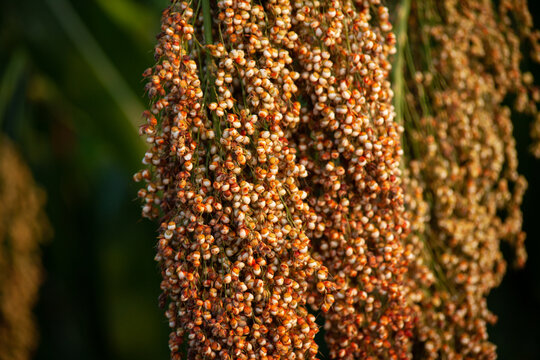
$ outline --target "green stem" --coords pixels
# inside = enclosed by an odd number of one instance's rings
[[[403,115],[402,108],[405,102],[404,95],[404,50],[407,45],[407,24],[410,12],[411,0],[403,0],[399,6],[396,22],[397,49],[396,54],[396,60],[392,74],[392,82],[394,85],[394,97],[396,116],[396,121],[403,123]]]
[[[407,76],[413,79],[416,73],[415,62],[408,36],[408,23],[411,7],[411,0],[402,0],[397,11],[396,26],[397,45],[396,59],[392,74],[392,80],[394,88],[394,98],[396,110],[396,121],[400,122],[405,128],[405,132],[401,142],[410,149],[404,156],[401,166],[405,167],[412,158],[421,159],[425,151],[421,152],[418,145],[421,141],[410,134],[421,134],[425,136],[435,133],[430,125],[421,124],[415,104],[408,105],[406,95],[413,93],[405,80]],[[424,256],[432,271],[438,280],[433,286],[438,289],[442,289],[451,294],[456,294],[456,290],[453,284],[449,281],[440,261],[439,248],[434,234],[437,233],[436,223],[426,223],[426,230],[417,234],[424,244]],[[431,53],[429,38],[422,32],[420,45],[425,52],[425,64],[420,63],[420,67],[425,67],[431,74],[437,75],[432,66]],[[429,116],[430,112],[429,99],[423,86],[420,82],[416,86],[417,100],[422,112],[423,117]],[[424,191],[424,197],[429,209],[434,210],[434,196],[429,189],[429,185]],[[417,8],[418,31],[423,31],[424,20],[428,17]],[[418,1],[418,5],[432,4],[428,1]],[[423,173],[420,177],[425,181],[427,176]],[[430,218],[434,219],[436,215],[432,214]],[[429,287],[424,291],[429,292]]]
[[[212,34],[212,20],[210,8],[210,0],[202,0],[203,23],[204,31],[204,41],[206,45],[211,44],[213,43]]]

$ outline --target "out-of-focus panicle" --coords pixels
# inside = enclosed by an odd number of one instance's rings
[[[193,25],[199,16],[188,2],[175,2],[163,13],[162,28],[155,52],[157,64],[145,72],[148,79],[147,90],[153,106],[146,114],[147,123],[140,128],[151,146],[143,161],[148,167],[135,175],[135,181],[145,181],[139,195],[144,201],[143,215],[153,218],[159,217],[161,222],[156,258],[162,269],[162,303],[168,303],[166,314],[172,331],[169,343],[173,359],[180,358],[183,338],[187,343],[187,357],[195,359],[314,359],[319,351],[314,338],[319,329],[305,307],[309,278],[317,276],[330,288],[319,289],[324,295],[320,305],[329,308],[333,300],[327,269],[312,257],[306,228],[314,228],[316,217],[310,215],[309,205],[304,200],[307,193],[299,188],[299,179],[306,176],[305,167],[296,162],[296,150],[288,145],[285,133],[299,122],[300,104],[293,99],[299,74],[291,69],[292,60],[287,50],[273,46],[283,40],[277,37],[284,24],[277,15],[286,13],[285,5],[270,2],[265,9],[252,1],[222,0],[214,10],[214,37],[221,41],[203,46],[193,37],[197,33]]]
[[[327,265],[339,288],[335,303],[325,318],[326,338],[332,358],[355,359],[400,359],[408,357],[411,316],[407,303],[403,277],[407,267],[407,257],[401,244],[408,231],[408,225],[403,216],[404,210],[400,165],[402,152],[400,142],[401,127],[395,123],[389,76],[391,67],[389,57],[394,51],[395,38],[391,31],[388,10],[377,1],[294,1],[291,29],[296,32],[294,50],[301,74],[300,93],[306,105],[302,109],[302,124],[294,136],[301,155],[301,162],[308,170],[309,202],[317,215],[317,226],[308,233],[323,264]]]
[[[526,259],[520,207],[527,182],[517,171],[517,156],[510,109],[503,104],[512,96],[516,97],[514,109],[536,114],[537,90],[533,89],[531,74],[521,73],[520,30],[513,28],[520,18],[530,19],[523,1],[501,1],[497,10],[490,1],[423,1],[412,1],[407,26],[406,42],[403,47],[405,86],[395,91],[403,96],[397,100],[398,113],[403,114],[406,177],[404,183],[411,230],[406,250],[413,258],[409,265],[410,301],[416,308],[417,319],[414,335],[413,357],[421,359],[492,359],[496,357],[495,346],[488,341],[487,325],[497,319],[487,308],[486,297],[500,282],[507,266],[500,249],[501,241],[509,242],[515,250],[515,263],[522,266]]]
[[[4,136],[0,134],[0,293],[0,360],[27,360],[31,358],[38,339],[38,334],[32,310],[37,300],[39,286],[42,280],[42,270],[40,250],[39,246],[48,234],[50,228],[43,209],[45,198],[44,192],[36,186],[29,169],[23,161],[12,143]]]
[[[498,17],[492,20],[498,29],[500,40],[505,41],[508,51],[495,53],[495,57],[486,59],[498,73],[496,77],[504,80],[503,89],[507,89],[508,95],[515,96],[514,109],[518,112],[533,116],[531,135],[532,144],[530,150],[535,157],[540,158],[540,110],[538,106],[540,102],[540,89],[534,82],[531,72],[522,71],[522,65],[527,59],[540,65],[540,30],[534,28],[533,20],[529,9],[527,0],[504,0],[499,2],[498,8],[494,9]],[[493,5],[484,2],[486,7]],[[502,60],[501,56],[509,56]]]

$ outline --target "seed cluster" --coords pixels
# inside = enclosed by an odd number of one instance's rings
[[[0,350],[0,360],[25,360],[30,359],[37,343],[38,336],[34,317],[32,311],[37,299],[39,286],[42,280],[42,267],[40,257],[39,245],[48,234],[49,226],[43,210],[44,200],[44,192],[35,185],[30,171],[24,163],[14,146],[9,139],[1,134],[0,139],[0,196],[2,200],[0,204]]]
[[[299,179],[306,176],[306,168],[296,162],[296,150],[289,145],[284,133],[299,122],[300,104],[293,99],[299,74],[291,70],[292,60],[287,50],[275,47],[282,23],[276,15],[282,11],[279,4],[268,4],[268,11],[250,1],[225,0],[219,2],[215,15],[223,42],[200,48],[193,29],[197,19],[188,3],[175,3],[163,13],[162,27],[155,53],[158,64],[145,72],[148,79],[147,91],[153,103],[142,130],[152,147],[145,156],[144,162],[152,165],[152,171],[147,169],[135,174],[135,180],[145,180],[146,186],[139,194],[144,200],[143,214],[152,218],[163,214],[156,259],[161,263],[163,301],[170,300],[166,315],[173,330],[169,343],[173,358],[180,358],[182,339],[187,337],[188,358],[249,359],[314,358],[319,350],[313,338],[319,329],[305,307],[309,279],[313,277],[332,287],[326,267],[311,257],[306,229],[315,227],[316,218],[305,200],[307,193],[299,188]],[[329,309],[334,297],[323,287],[321,306]],[[199,50],[209,54],[206,63],[198,65],[193,59]]]
[[[309,170],[309,202],[317,215],[317,227],[308,233],[314,243],[318,256],[328,267],[340,289],[333,307],[326,317],[325,330],[331,357],[347,359],[404,358],[408,355],[408,338],[411,325],[411,315],[406,303],[403,276],[408,264],[401,244],[409,226],[403,216],[404,212],[400,164],[402,152],[400,145],[401,128],[395,123],[392,105],[392,93],[388,79],[390,68],[389,57],[394,51],[395,41],[388,18],[388,10],[377,1],[296,1],[294,5],[292,27],[299,36],[299,45],[294,48],[301,70],[301,86],[307,105],[303,110],[297,145],[302,156],[301,162]]]
[[[486,297],[500,282],[507,266],[500,249],[501,240],[515,247],[515,262],[522,266],[526,258],[520,206],[527,183],[517,172],[517,157],[509,108],[502,104],[509,94],[518,94],[515,109],[536,111],[528,86],[530,74],[521,74],[519,40],[509,21],[509,16],[519,16],[523,8],[513,8],[513,2],[503,1],[497,13],[490,1],[462,1],[446,0],[441,2],[429,1],[412,1],[407,33],[409,41],[402,55],[407,59],[406,76],[408,89],[399,105],[404,116],[406,157],[405,200],[410,216],[411,232],[406,248],[414,260],[410,262],[410,299],[418,318],[414,336],[414,356],[423,359],[462,359],[467,358],[492,359],[496,357],[495,346],[488,341],[486,325],[497,319],[487,308]]]
[[[516,109],[539,117],[536,104],[540,94],[532,85],[532,75],[520,73],[520,43],[527,41],[536,46],[540,37],[534,31],[523,0],[501,0],[497,12],[489,0],[402,1],[411,5],[410,14],[399,27],[407,32],[397,54],[398,65],[393,79],[406,79],[390,86],[391,57],[397,52],[388,9],[378,0],[220,0],[209,10],[207,0],[173,1],[164,12],[155,53],[156,64],[144,72],[151,106],[140,129],[150,146],[142,161],[147,167],[133,176],[142,186],[143,216],[160,221],[156,258],[163,276],[161,301],[172,331],[169,342],[172,358],[209,359],[317,359],[315,312],[321,311],[331,359],[493,358],[496,350],[487,339],[486,324],[496,319],[486,308],[486,294],[501,281],[506,264],[498,246],[504,240],[516,248],[516,263],[522,265],[526,258],[520,206],[526,182],[518,173],[510,110],[502,105],[511,93],[516,95]],[[524,24],[516,31],[513,18]],[[540,139],[540,124],[533,129]]]

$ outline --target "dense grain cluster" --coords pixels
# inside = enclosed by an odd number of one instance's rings
[[[488,341],[486,325],[496,320],[486,307],[486,298],[491,289],[500,283],[506,267],[500,248],[501,241],[506,241],[515,248],[515,262],[522,266],[526,258],[520,206],[527,181],[517,173],[517,158],[510,109],[502,104],[512,94],[517,95],[515,109],[537,112],[529,88],[531,74],[521,74],[520,66],[519,34],[512,28],[511,17],[523,15],[526,8],[514,8],[516,2],[502,1],[497,12],[490,1],[462,1],[446,0],[442,2],[413,0],[408,21],[408,43],[404,48],[402,56],[407,59],[406,74],[408,90],[398,105],[405,123],[404,145],[407,149],[406,203],[411,215],[411,235],[407,249],[415,257],[410,266],[411,282],[411,301],[416,304],[418,321],[414,339],[414,358],[437,359],[491,359],[496,357],[495,346]]]
[[[302,122],[297,144],[302,156],[301,162],[309,171],[308,181],[310,194],[309,202],[317,215],[317,227],[308,233],[315,245],[318,257],[328,266],[340,289],[333,307],[326,317],[325,330],[331,357],[348,359],[403,358],[408,354],[408,336],[411,320],[403,286],[403,275],[407,268],[402,243],[408,227],[403,215],[400,163],[402,153],[399,136],[402,130],[394,121],[392,93],[388,79],[390,68],[389,57],[394,51],[394,39],[387,9],[377,1],[296,1],[294,8],[293,29],[297,32],[299,45],[294,48],[301,70],[301,91],[307,104],[303,109]]]
[[[215,16],[223,43],[210,44],[203,50],[210,53],[204,65],[195,62],[197,52],[203,51],[193,39],[195,16],[188,2],[174,4],[163,13],[162,27],[155,53],[158,64],[147,71],[148,82],[147,89],[153,103],[142,130],[151,146],[143,161],[153,167],[136,174],[135,179],[147,182],[139,194],[146,204],[142,212],[149,217],[162,216],[157,259],[161,263],[163,299],[170,300],[166,315],[173,330],[169,344],[174,358],[180,358],[182,338],[187,337],[188,358],[249,359],[314,358],[319,350],[314,340],[318,328],[305,306],[309,278],[314,276],[325,282],[328,277],[326,268],[311,257],[305,229],[315,227],[316,216],[309,216],[309,206],[304,200],[307,194],[299,188],[299,178],[307,176],[305,168],[296,162],[296,152],[284,138],[286,129],[298,123],[300,107],[293,99],[298,74],[290,69],[291,59],[286,49],[274,47],[273,32],[279,31],[281,22],[266,14],[264,8],[249,1],[219,1]],[[320,304],[329,308],[334,298],[325,289],[320,289],[325,295]],[[279,13],[279,4],[269,4],[270,12]]]
[[[37,299],[38,290],[42,277],[41,259],[39,245],[47,234],[49,227],[43,211],[44,199],[44,193],[36,186],[29,170],[23,162],[12,143],[4,136],[0,136],[0,195],[1,200],[0,205],[0,350],[0,360],[27,360],[31,358],[37,342],[37,330],[32,311]]]
[[[378,0],[226,0],[212,1],[174,1],[163,13],[154,66],[144,72],[151,105],[140,131],[151,145],[142,162],[148,167],[134,175],[145,186],[139,191],[145,217],[160,219],[157,254],[163,278],[161,302],[172,330],[169,343],[173,358],[210,359],[317,359],[315,311],[322,310],[326,342],[331,359],[493,358],[496,350],[487,339],[486,324],[495,319],[486,306],[486,296],[500,281],[506,266],[498,246],[505,240],[516,248],[516,263],[525,262],[520,206],[526,182],[518,173],[510,110],[502,104],[515,94],[516,109],[537,116],[538,91],[532,87],[532,75],[520,73],[520,42],[538,43],[523,1],[500,1],[497,12],[489,1],[412,1],[406,0],[398,7],[403,44],[398,44],[398,69],[394,72],[396,103],[390,81],[391,61],[396,45],[388,9]],[[532,132],[540,137],[540,124]]]
[[[222,40],[202,48],[197,39],[201,20],[188,3],[173,4],[165,13],[156,53],[158,64],[144,74],[149,78],[147,90],[153,104],[142,129],[152,147],[143,160],[152,167],[135,175],[148,184],[139,192],[145,203],[143,214],[150,217],[164,216],[157,257],[162,265],[164,297],[171,299],[167,315],[174,330],[170,344],[173,354],[179,354],[181,338],[187,334],[189,353],[195,357],[251,357],[300,358],[317,356],[317,346],[313,340],[317,327],[305,307],[306,300],[315,309],[329,310],[337,295],[338,299],[325,324],[332,357],[348,358],[374,356],[405,357],[410,316],[405,306],[402,276],[407,267],[400,242],[408,227],[403,218],[403,198],[400,186],[400,128],[394,123],[388,74],[394,41],[386,9],[375,2],[309,2],[267,1],[264,8],[248,1],[226,1],[216,4],[213,37]],[[331,279],[326,268],[311,257],[309,235],[317,240],[318,258],[333,270]],[[286,138],[293,140],[303,156],[300,160]],[[309,186],[301,189],[299,179],[308,176]],[[375,6],[377,26],[373,26],[371,6]],[[314,291],[307,295],[308,279]],[[294,64],[291,54],[299,60]]]

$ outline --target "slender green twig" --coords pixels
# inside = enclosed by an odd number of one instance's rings
[[[424,53],[418,54],[424,58],[415,58],[411,48],[411,40],[416,44],[417,38],[412,39],[408,38],[408,26],[409,16],[417,16],[418,28],[423,29],[425,14],[418,9],[419,4],[431,3],[428,1],[415,3],[416,13],[411,14],[411,0],[402,0],[398,9],[396,21],[397,51],[392,77],[397,121],[401,123],[406,129],[402,140],[403,146],[409,150],[405,155],[402,166],[406,166],[411,159],[419,159],[426,154],[419,148],[419,140],[414,134],[421,134],[425,136],[432,134],[436,136],[430,124],[423,124],[420,119],[429,117],[432,112],[426,90],[422,83],[408,83],[405,78],[414,79],[417,72],[417,67],[426,68],[437,76],[433,68],[429,43],[429,37],[424,34],[420,34],[420,42]],[[429,266],[439,281],[434,284],[435,287],[446,290],[450,293],[455,293],[455,289],[449,281],[440,263],[437,245],[433,240],[434,224],[426,224],[426,231],[416,234],[423,242],[425,246],[423,250]],[[424,193],[425,200],[431,210],[434,210],[434,197],[427,189]],[[409,94],[415,94],[415,101],[412,105],[406,101]],[[421,109],[416,109],[417,104]]]
[[[411,0],[403,0],[399,6],[398,13],[397,11],[396,30],[397,43],[396,60],[393,68],[392,77],[392,81],[394,85],[394,97],[396,116],[397,121],[403,124],[403,106],[405,102],[404,83],[404,70],[405,56],[404,51],[407,44],[407,26],[410,10]]]
[[[212,34],[212,20],[210,6],[210,0],[202,0],[203,25],[204,27],[204,40],[206,45],[211,44],[213,43]]]

